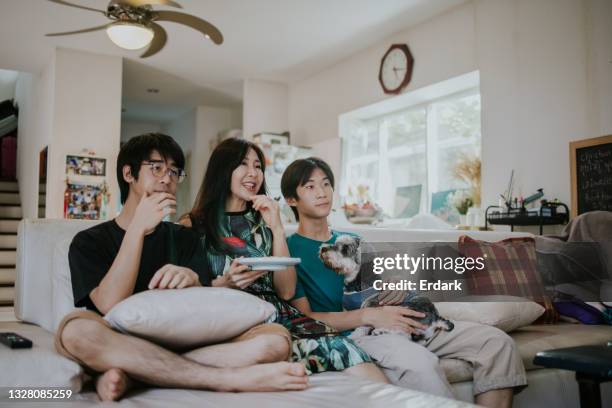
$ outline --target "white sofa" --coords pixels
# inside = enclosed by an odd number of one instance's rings
[[[53,350],[53,333],[62,316],[73,308],[66,255],[68,243],[77,231],[96,224],[90,221],[45,220],[22,220],[19,229],[15,310],[19,322],[0,323],[0,331],[15,331],[33,340],[36,347],[30,350],[11,351],[7,348],[0,348],[0,361],[19,369],[11,372],[0,369],[0,388],[6,392],[8,386],[69,386],[76,391],[81,388],[82,372],[76,364],[58,355]],[[357,380],[340,373],[324,373],[311,377],[311,388],[302,392],[268,393],[245,393],[239,394],[186,390],[149,389],[128,394],[121,404],[141,404],[145,406],[193,405],[206,406],[225,406],[248,405],[253,407],[346,406],[381,407],[428,406],[466,406],[464,402],[448,400],[397,387]],[[588,344],[601,344],[612,339],[612,328],[608,326],[590,326],[567,324],[540,326],[528,326],[511,333],[518,346],[528,371],[529,387],[516,397],[515,407],[579,407],[578,390],[573,373],[559,370],[540,369],[531,364],[536,351],[560,347]],[[397,230],[355,226],[349,229],[372,242],[428,242],[432,241],[455,242],[459,236],[466,233],[474,238],[491,241],[524,234],[514,233],[441,230]],[[470,366],[461,361],[442,359],[441,363],[460,400],[473,403]],[[95,394],[90,388],[77,396],[81,404],[88,405],[97,402]],[[612,386],[603,384],[604,404],[612,402]],[[296,228],[288,227],[287,232],[292,233]]]

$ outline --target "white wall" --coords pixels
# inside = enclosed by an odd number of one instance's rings
[[[162,126],[161,131],[173,137],[183,149],[188,161],[185,171],[188,177],[177,193],[178,198],[177,213],[181,214],[191,209],[202,181],[212,148],[216,142],[219,132],[233,128],[240,128],[242,124],[242,111],[238,109],[221,108],[205,106],[198,106],[166,125]]]
[[[191,202],[194,202],[201,184],[211,152],[211,148],[216,140],[220,131],[240,127],[240,112],[234,109],[199,106],[196,110],[196,136],[191,157],[190,191],[191,195]]]
[[[476,9],[477,40],[481,73],[483,152],[483,202],[491,204],[502,190],[511,168],[515,169],[516,185],[515,194],[528,195],[540,187],[544,188],[547,198],[558,198],[569,204],[570,199],[569,166],[569,141],[590,137],[587,115],[586,46],[583,3],[574,1],[552,2],[521,2],[496,4],[487,2],[479,3]]]
[[[136,121],[132,120],[122,119],[121,124],[121,131],[120,142],[126,142],[131,138],[142,134],[149,133],[160,132],[163,126],[159,123],[154,122]]]
[[[592,114],[589,119],[592,126],[590,134],[594,136],[612,134],[612,14],[612,2],[608,0],[589,0],[586,10],[585,23],[587,27],[588,55],[587,64],[587,70],[588,92],[590,100],[589,110]]]
[[[37,182],[38,176],[38,159],[34,163],[33,159],[36,155],[36,151],[42,150],[41,141],[36,140],[37,123],[36,114],[38,95],[38,86],[41,79],[31,74],[20,73],[17,80],[15,92],[15,100],[19,106],[20,112],[18,120],[18,138],[17,153],[17,177],[20,188],[20,199],[24,217],[30,218],[37,217],[36,208],[38,204],[37,196],[38,192]]]
[[[243,131],[244,137],[250,138],[255,134],[264,132],[275,133],[281,133],[289,130],[288,115],[288,85],[260,80],[248,79],[243,82],[243,122],[244,126]]]
[[[19,73],[17,71],[13,71],[0,69],[0,102],[9,99],[14,99],[16,92],[16,84]]]
[[[185,170],[187,174],[187,179],[177,188],[177,217],[187,212],[191,209],[193,204],[192,193],[192,186],[193,163],[191,159],[195,142],[196,134],[196,113],[197,109],[194,108],[168,124],[162,126],[161,131],[169,135],[174,138],[183,150],[187,161]]]
[[[340,181],[342,168],[341,167],[341,140],[338,138],[332,138],[315,143],[310,146],[312,149],[312,156],[320,158],[330,165],[332,171],[335,177],[334,204],[333,208],[337,210],[344,204],[340,200]]]
[[[34,74],[20,73],[16,85],[16,99],[20,109],[20,113],[18,121],[17,177],[19,183],[21,207],[24,218],[34,218],[38,217],[39,191],[39,154],[42,149],[50,144],[52,138],[52,134],[55,97],[55,54],[51,59],[40,74]]]
[[[612,133],[610,114],[612,105],[609,89],[612,82],[609,27],[612,20],[611,2],[600,1],[550,0],[533,1],[529,0],[495,1],[475,0],[397,34],[303,81],[291,85],[289,89],[289,126],[294,144],[312,145],[325,140],[338,138],[338,115],[386,99],[377,80],[380,59],[390,45],[397,42],[408,43],[416,60],[412,80],[406,92],[475,70],[480,70],[482,106],[483,205],[496,203],[498,195],[504,190],[512,168],[516,169],[517,193],[527,195],[542,186],[547,197],[570,201],[568,141]],[[601,113],[595,118],[590,114],[595,108]]]
[[[65,160],[67,154],[82,154],[83,149],[94,151],[96,157],[106,158],[107,173],[106,178],[111,196],[109,203],[108,217],[112,217],[116,214],[119,194],[115,171],[120,142],[121,120],[122,63],[121,57],[105,56],[60,48],[56,50],[53,119],[51,142],[49,148],[49,157],[46,214],[46,218],[63,218],[63,196],[65,189]]]
[[[63,218],[63,196],[65,189],[65,160],[67,154],[82,154],[83,149],[94,150],[97,157],[107,158],[107,181],[111,195],[109,217],[116,213],[119,192],[115,174],[116,160],[119,148],[121,101],[121,83],[122,65],[120,57],[110,57],[58,48],[41,74],[21,74],[16,85],[16,98],[20,106],[17,172],[24,217],[33,218],[37,217],[39,172],[39,153],[45,146],[49,146],[46,209],[46,218]]]
[[[161,131],[173,137],[185,152],[191,152],[195,143],[196,127],[196,113],[197,109],[193,108],[173,121],[161,127]]]

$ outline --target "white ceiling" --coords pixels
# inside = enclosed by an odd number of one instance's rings
[[[44,37],[45,33],[74,30],[100,25],[108,20],[101,14],[60,5],[43,0],[2,0],[0,7],[0,68],[39,73],[50,59],[55,46],[126,57],[124,97],[136,101],[166,104],[187,99],[195,102],[223,106],[239,103],[242,97],[242,80],[248,77],[289,83],[306,78],[395,33],[460,4],[466,0],[178,0],[186,13],[194,14],[216,25],[223,33],[225,42],[219,47],[189,28],[171,23],[162,23],[168,32],[168,43],[161,52],[147,59],[138,59],[139,52],[122,50],[112,44],[103,31],[63,37]],[[101,9],[107,8],[108,0],[68,0],[75,3]],[[144,89],[152,87],[159,88],[160,94],[145,94]]]
[[[236,108],[241,107],[241,89],[238,97],[230,93],[217,90],[209,86],[202,86],[185,79],[143,63],[142,60],[124,59],[123,68],[123,119],[127,120],[165,123],[175,119],[195,106],[205,105],[210,106]],[[157,88],[160,93],[148,93],[149,88]]]

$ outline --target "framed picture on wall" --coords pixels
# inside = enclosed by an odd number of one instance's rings
[[[106,170],[106,159],[100,158],[66,155],[66,174],[69,175],[96,176],[105,176]]]
[[[289,134],[287,134],[258,133],[253,136],[253,141],[258,144],[281,145],[288,145],[290,141],[289,138]]]

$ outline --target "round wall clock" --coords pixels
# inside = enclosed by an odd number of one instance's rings
[[[410,51],[406,44],[393,44],[387,51],[381,60],[379,74],[379,81],[385,93],[390,94],[399,94],[403,88],[407,86],[411,79],[414,60]]]

